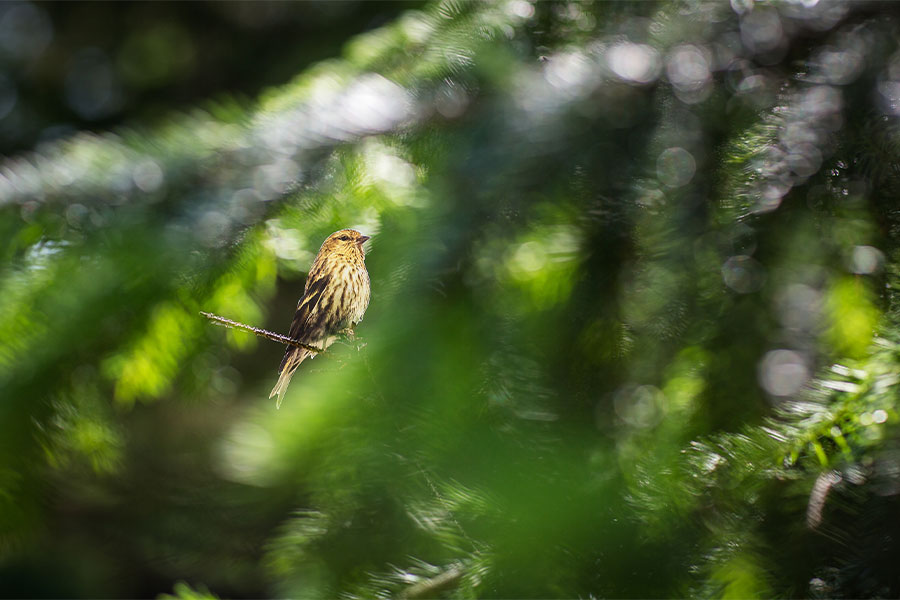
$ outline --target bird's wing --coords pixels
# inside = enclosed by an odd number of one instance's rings
[[[326,329],[326,313],[322,309],[322,299],[325,294],[330,279],[328,275],[318,274],[315,278],[310,280],[300,301],[289,331],[289,337],[314,346],[325,337]],[[303,352],[299,347],[288,346],[278,371],[281,372],[291,356]]]

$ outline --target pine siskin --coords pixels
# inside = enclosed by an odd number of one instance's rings
[[[323,243],[308,274],[304,292],[291,325],[289,336],[305,344],[325,349],[334,341],[336,334],[344,330],[350,330],[361,321],[369,303],[370,291],[370,281],[364,262],[363,243],[370,238],[353,229],[344,229],[331,234]],[[280,376],[269,397],[278,396],[277,403],[279,407],[294,372],[303,360],[316,353],[297,347],[289,346],[279,368]]]

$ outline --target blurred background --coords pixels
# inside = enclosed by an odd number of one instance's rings
[[[0,5],[0,595],[6,597],[620,598],[893,597],[900,595],[900,491],[898,253],[900,238],[900,5],[866,1],[445,2],[7,3]],[[327,234],[348,226],[372,236],[367,256],[373,296],[356,344],[339,344],[299,369],[280,409],[268,397],[284,347],[209,323],[199,310],[286,333],[312,259]]]

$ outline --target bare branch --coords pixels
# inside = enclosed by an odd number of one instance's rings
[[[320,354],[326,352],[323,349],[303,343],[290,337],[259,328],[251,326],[228,319],[211,313],[200,311],[200,314],[211,320],[216,324],[235,329],[246,331],[254,334],[260,337],[283,344],[297,347],[316,354]]]

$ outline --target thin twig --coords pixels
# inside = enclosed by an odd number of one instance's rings
[[[320,354],[325,352],[323,349],[303,343],[290,337],[259,328],[251,326],[228,319],[211,313],[200,311],[202,315],[219,325],[249,332],[263,338],[283,344],[297,347],[316,354]]]

